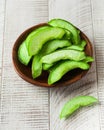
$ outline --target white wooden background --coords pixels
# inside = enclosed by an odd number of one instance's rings
[[[1,111],[0,126],[0,130],[104,130],[104,69],[104,0],[44,0],[0,0],[0,89],[1,101],[0,105]],[[83,31],[84,31],[91,41],[92,41],[93,45],[95,61],[93,64],[91,69],[87,75],[80,81],[74,84],[67,87],[60,88],[56,88],[48,89],[34,86],[22,80],[14,71],[12,63],[11,54],[13,45],[16,39],[22,31],[34,25],[39,23],[49,21],[47,20],[56,17],[63,18],[72,22]],[[80,94],[87,95],[92,95],[98,98],[101,104],[95,106],[82,109],[68,119],[66,120],[59,120],[59,113],[64,103],[73,97]]]

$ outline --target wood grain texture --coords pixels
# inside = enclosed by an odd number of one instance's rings
[[[2,50],[3,46],[2,48],[3,44],[3,40],[4,26],[4,21],[5,7],[5,0],[0,0],[0,6],[1,4],[0,9],[0,69],[2,65]]]
[[[102,0],[99,1],[95,0],[91,0],[92,7],[93,19],[93,26],[94,38],[94,42],[96,49],[95,47],[96,51],[96,56],[97,66],[98,82],[98,89],[99,99],[101,103],[100,106],[100,112],[99,110],[100,116],[100,124],[101,130],[104,130],[104,12],[103,14],[104,10],[104,1]]]
[[[92,42],[95,49],[94,57],[96,53],[95,61],[97,64],[93,63],[92,67],[86,76],[80,81],[72,85],[62,88],[54,88],[50,89],[50,93],[48,95],[48,90],[44,88],[38,88],[32,85],[31,85],[24,81],[15,73],[12,65],[11,56],[12,49],[14,42],[21,32],[27,28],[41,22],[46,22],[48,19],[48,0],[6,0],[6,5],[4,0],[0,0],[0,77],[2,74],[2,81],[0,81],[0,87],[2,87],[0,94],[1,94],[1,104],[0,130],[104,130],[104,69],[104,10],[104,0],[97,1],[99,0],[49,0],[49,19],[57,17],[62,18],[68,20],[81,29],[89,38]],[[73,97],[77,95],[83,95],[92,95],[100,99],[100,104],[92,107],[87,107],[78,111],[72,116],[67,120],[59,120],[59,113],[64,103]],[[2,49],[4,45],[3,54],[3,60],[2,57]],[[5,20],[5,31],[4,28],[4,18]],[[2,62],[3,64],[3,68],[1,71]],[[50,101],[49,97],[50,95]]]
[[[1,89],[1,82],[2,68],[2,55],[3,41],[4,27],[4,21],[5,7],[5,0],[0,0],[0,91]]]
[[[59,113],[64,103],[73,97],[77,95],[92,95],[98,98],[98,94],[97,92],[98,88],[97,87],[96,68],[96,65],[94,62],[90,70],[86,76],[81,80],[76,83],[66,87],[66,86],[63,88],[54,88],[50,90],[50,129],[53,130],[64,130],[62,129],[69,130],[100,130],[99,111],[99,106],[89,107],[83,109],[79,111],[69,118],[69,119],[60,121],[59,117]],[[85,0],[77,0],[69,1],[65,2],[64,0],[50,0],[49,5],[49,19],[54,18],[62,18],[67,20],[71,22],[83,31],[89,38],[92,42],[93,44],[93,29],[92,12],[92,8],[91,1],[89,0],[83,1]],[[95,57],[95,52],[94,55]]]
[[[1,125],[1,129],[0,130],[48,130],[49,126],[49,122],[48,103],[48,89],[43,88],[39,88],[33,85],[31,85],[24,81],[15,73],[13,68],[11,54],[13,45],[16,39],[22,31],[23,31],[29,27],[34,25],[38,23],[47,21],[47,15],[48,17],[47,8],[47,1],[45,0],[6,0],[6,6],[5,25],[4,40],[3,67],[2,80],[1,101],[1,122],[0,120]]]

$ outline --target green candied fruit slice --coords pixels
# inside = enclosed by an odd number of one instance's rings
[[[85,53],[86,52],[83,52],[75,50],[58,50],[54,52],[47,55],[43,56],[41,60],[43,64],[44,63],[53,64],[55,62],[59,61],[60,60],[64,60],[68,59],[78,61],[80,61],[86,58]]]
[[[30,44],[30,39],[38,32],[42,30],[48,28],[46,27],[50,27],[48,25],[44,25],[44,26],[38,28],[33,31],[27,36],[26,41],[26,46],[28,49],[29,42]]]
[[[49,21],[48,24],[55,27],[59,27],[69,30],[72,34],[72,40],[73,44],[80,44],[80,37],[79,32],[76,27],[69,22],[62,19],[53,19]]]
[[[48,41],[47,44],[46,42],[40,52],[42,55],[45,55],[50,53],[56,50],[57,49],[66,47],[70,47],[71,46],[71,42],[68,40],[59,39],[55,39],[55,40]]]
[[[28,47],[28,52],[30,56],[32,56],[36,54],[40,51],[42,47],[47,41],[55,39],[61,39],[65,33],[66,32],[62,29],[57,27],[48,27],[38,32],[34,35],[32,36],[29,42]]]
[[[50,85],[60,80],[65,74],[71,70],[78,68],[83,69],[81,70],[85,70],[89,69],[90,66],[88,66],[90,65],[81,61],[75,61],[65,60],[67,61],[63,61],[59,63],[57,63],[54,67],[53,65],[53,69],[52,67],[48,78],[48,84],[50,84]]]
[[[89,106],[94,105],[92,104],[99,102],[97,101],[99,100],[94,97],[93,96],[81,95],[82,96],[77,96],[68,101],[64,106],[61,111],[60,115],[60,119],[65,118],[67,118],[71,115],[77,110],[82,107]]]
[[[28,55],[27,47],[26,46],[26,42],[24,40],[20,46],[19,45],[18,54],[18,58],[21,63],[25,65],[28,65],[29,61],[30,63],[31,56]]]
[[[35,55],[33,58],[32,65],[32,76],[34,79],[40,76],[42,72],[42,64],[40,60],[41,56],[42,55],[37,55],[39,54]]]

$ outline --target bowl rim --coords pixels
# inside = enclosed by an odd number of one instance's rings
[[[30,83],[36,86],[51,88],[52,87],[57,87],[61,86],[59,87],[70,85],[75,82],[79,80],[86,75],[89,70],[91,67],[92,61],[90,64],[90,68],[87,70],[83,70],[79,75],[75,76],[76,78],[75,77],[73,81],[73,79],[62,82],[64,83],[60,82],[62,83],[59,82],[51,85],[47,84],[49,83],[37,82],[37,80],[27,77],[27,75],[23,74],[20,70],[18,66],[15,61],[15,57],[14,52],[16,55],[16,52],[14,50],[18,47],[16,46],[21,38],[28,32],[30,31],[28,30],[34,30],[38,28],[39,27],[48,25],[49,26],[47,23],[41,23],[39,24],[38,24],[26,29],[26,30],[21,33],[14,43],[12,50],[12,61],[14,68],[15,71],[21,78],[29,83]],[[77,28],[79,30],[80,30],[81,35],[83,35],[84,39],[87,40],[87,44],[88,42],[91,50],[90,51],[90,56],[93,56],[93,50],[92,45],[89,39],[81,30]]]

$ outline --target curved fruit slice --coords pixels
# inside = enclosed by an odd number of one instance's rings
[[[80,61],[86,58],[85,53],[80,51],[74,50],[60,50],[56,51],[50,54],[43,56],[41,60],[43,64],[44,63],[53,64],[53,63],[58,61],[61,60],[70,59],[71,60]]]
[[[77,110],[82,107],[89,106],[93,105],[93,104],[98,102],[98,101],[95,97],[91,96],[89,96],[85,95],[85,97],[83,94],[82,96],[78,96],[73,98],[65,104],[63,108],[62,109],[61,113],[60,114],[60,119],[63,118],[68,118],[68,116],[69,116],[75,112]]]
[[[25,65],[28,65],[29,62],[31,58],[32,57],[28,55],[28,53],[25,41],[19,46],[18,53],[18,58],[21,63]]]
[[[50,64],[44,63],[43,66],[43,70],[50,70],[51,72],[51,67],[55,65],[54,64]],[[87,56],[86,57],[84,60],[80,61],[86,63],[93,62],[94,61],[93,57]],[[60,62],[60,61],[59,60],[59,62]],[[57,62],[56,63],[57,65]]]
[[[49,21],[48,24],[55,27],[59,27],[64,28],[68,30],[72,33],[72,40],[73,44],[79,44],[80,42],[80,37],[79,32],[74,25],[73,25],[69,22],[62,19],[53,19]]]
[[[59,48],[62,48],[71,46],[71,42],[69,40],[65,40],[61,39],[63,40],[58,39],[54,39],[56,40],[48,41],[48,42],[44,44],[43,48],[42,48],[40,53],[44,55],[48,54],[54,51]]]
[[[62,29],[57,27],[50,27],[46,28],[38,32],[34,35],[33,35],[29,41],[28,48],[28,52],[30,56],[37,54],[42,47],[47,41],[55,39],[61,39],[65,33],[66,32]]]
[[[75,61],[65,60],[67,61],[63,61],[57,64],[52,68],[51,69],[48,79],[48,84],[50,84],[50,85],[61,79],[63,76],[64,75],[69,71],[74,69],[79,68],[85,70],[89,69],[89,65],[86,63],[79,61]]]
[[[37,55],[39,54],[35,55],[33,58],[32,65],[32,76],[34,79],[41,75],[42,71],[42,64],[40,60],[41,56],[42,55]]]
[[[50,27],[46,25],[43,26],[38,28],[30,33],[27,37],[25,41],[26,41],[26,46],[28,49],[28,45],[29,43],[31,38],[38,32],[42,30],[48,28],[46,27]]]

